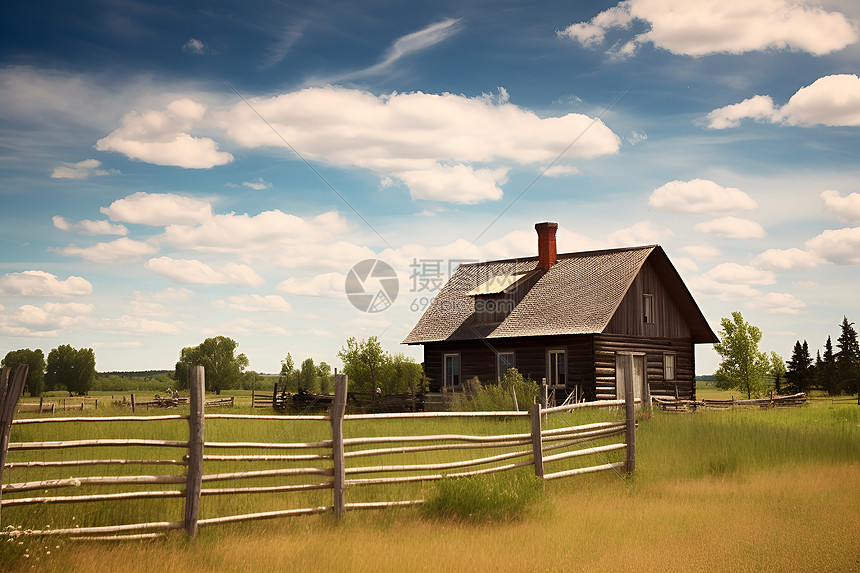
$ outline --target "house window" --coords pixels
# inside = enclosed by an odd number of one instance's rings
[[[444,354],[444,378],[443,383],[445,388],[447,389],[460,384],[460,354]]]
[[[643,294],[643,319],[644,323],[650,324],[654,322],[653,309],[653,295],[649,294]]]
[[[559,387],[564,387],[566,379],[566,367],[565,350],[550,350],[548,353],[548,384],[550,388]]]
[[[497,363],[498,373],[497,375],[500,380],[510,368],[514,368],[514,352],[499,352],[497,355],[498,358]]]
[[[664,380],[669,381],[675,380],[676,374],[676,354],[664,354]]]

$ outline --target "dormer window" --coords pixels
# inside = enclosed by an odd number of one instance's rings
[[[653,294],[643,294],[643,322],[647,324],[654,324],[653,305]]]

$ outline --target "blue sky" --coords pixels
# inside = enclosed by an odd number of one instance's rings
[[[535,222],[558,221],[560,251],[661,243],[714,328],[735,309],[765,332],[761,348],[789,357],[795,339],[808,340],[813,351],[835,336],[843,316],[860,321],[857,291],[860,250],[860,5],[854,2],[628,0],[624,2],[249,3],[47,2],[4,6],[0,27],[0,243],[0,349],[93,347],[100,371],[172,368],[182,348],[218,334],[234,337],[256,371],[276,372],[285,353],[338,365],[336,354],[348,337],[379,336],[385,348],[420,357],[420,348],[399,346],[455,262],[536,255]],[[343,288],[350,267],[370,257],[387,261],[400,277],[397,299],[382,312],[362,312],[349,302]],[[705,346],[697,351],[697,373],[712,373],[719,359]],[[383,284],[370,277],[368,293]]]

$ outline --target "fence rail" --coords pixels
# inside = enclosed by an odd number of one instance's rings
[[[347,377],[337,374],[331,414],[315,416],[204,414],[204,373],[201,366],[191,369],[190,415],[95,417],[11,420],[19,390],[5,394],[2,411],[11,415],[3,418],[3,467],[15,474],[35,468],[49,469],[134,467],[177,468],[181,473],[149,475],[95,475],[19,481],[1,484],[0,508],[12,508],[24,506],[138,500],[185,499],[183,519],[109,525],[95,524],[84,527],[31,530],[29,534],[111,539],[141,539],[181,528],[194,537],[199,527],[243,521],[330,512],[339,517],[349,510],[416,505],[424,502],[408,485],[449,478],[507,471],[532,465],[536,475],[546,480],[605,470],[635,470],[635,426],[632,381],[625,400],[589,403],[546,409],[535,403],[530,412],[413,412],[393,414],[345,414]],[[158,425],[182,420],[188,422],[187,440],[117,438],[7,442],[12,425],[44,429],[40,435],[68,423],[108,424],[135,419]],[[496,418],[509,426],[528,416],[527,431],[489,435],[470,433],[352,436],[344,435],[344,421],[375,425],[399,418],[455,419]],[[301,442],[205,441],[206,419],[265,424],[274,421],[331,424],[331,438]],[[200,517],[200,498],[260,494],[291,494],[331,489],[331,504],[295,508]],[[548,415],[590,407],[616,408],[624,405],[625,419],[544,429]],[[110,454],[94,459],[34,459],[59,450],[93,452],[120,447],[128,453],[121,459]],[[406,495],[414,498],[347,502],[348,494],[375,486],[390,488],[377,495],[394,496]],[[70,495],[26,496],[28,492],[97,487],[109,485],[112,491]],[[152,455],[152,448],[173,448],[184,452],[180,459]],[[287,463],[289,467],[249,470],[251,463]],[[625,461],[611,462],[605,457],[612,452],[625,452]],[[144,491],[115,491],[116,487],[151,486]],[[231,464],[240,471],[212,471],[220,464]],[[16,459],[5,465],[7,452],[15,452]],[[597,463],[579,461],[589,456],[599,456]],[[623,442],[605,443],[624,434]],[[417,463],[402,457],[420,455]],[[158,490],[151,485],[180,486]]]

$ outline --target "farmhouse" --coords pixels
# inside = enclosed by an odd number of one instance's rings
[[[543,378],[557,395],[575,394],[578,399],[614,399],[623,395],[616,382],[616,362],[621,355],[632,355],[635,394],[640,396],[647,380],[652,394],[695,399],[695,344],[718,342],[716,337],[672,263],[659,245],[560,254],[556,252],[557,223],[536,223],[539,256],[460,265],[403,343],[424,345],[424,366],[433,390],[449,389],[474,376],[485,383],[497,380],[509,368],[515,367],[524,375],[540,382]],[[619,367],[630,362],[619,359]]]

